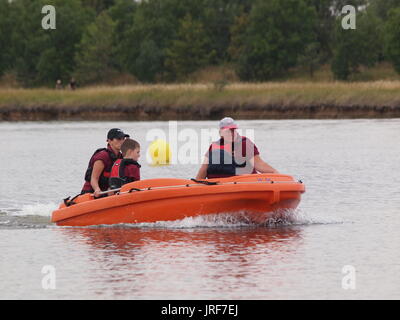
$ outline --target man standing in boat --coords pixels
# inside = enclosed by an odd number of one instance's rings
[[[109,189],[109,179],[111,170],[114,163],[117,159],[122,159],[121,146],[125,139],[129,137],[129,135],[124,133],[121,129],[115,128],[110,130],[107,135],[107,148],[97,149],[91,157],[85,176],[85,182],[81,192],[82,194],[87,193],[94,193],[94,197],[99,197],[101,192]]]
[[[252,141],[244,136],[240,136],[237,131],[238,127],[234,120],[230,117],[226,117],[219,122],[219,131],[221,138],[217,141],[211,144],[205,156],[205,158],[197,174],[196,179],[215,178],[221,178],[244,174],[261,173],[277,173],[279,172],[261,159],[258,149]]]

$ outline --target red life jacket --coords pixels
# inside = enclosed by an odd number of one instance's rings
[[[116,160],[113,166],[110,174],[109,183],[110,189],[119,189],[125,184],[135,181],[134,178],[125,176],[125,167],[128,165],[135,165],[139,168],[141,167],[139,163],[137,161],[130,159],[120,159]]]
[[[232,145],[231,152],[227,152],[225,149],[226,147],[221,138],[221,140],[212,144],[208,154],[209,163],[207,169],[207,178],[220,178],[234,176],[236,175],[236,168],[242,168],[246,166],[246,160],[243,164],[239,164],[235,161],[234,152],[234,142]]]

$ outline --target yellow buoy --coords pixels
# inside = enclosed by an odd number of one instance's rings
[[[152,166],[168,165],[170,164],[171,156],[171,152],[169,144],[164,140],[160,139],[159,139],[152,142],[149,147],[149,153],[152,160]]]

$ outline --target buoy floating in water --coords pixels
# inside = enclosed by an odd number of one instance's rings
[[[171,152],[169,142],[168,144],[165,140],[160,139],[153,141],[150,145],[148,151],[150,155],[152,161],[151,165],[155,166],[168,165],[170,164],[171,158]]]

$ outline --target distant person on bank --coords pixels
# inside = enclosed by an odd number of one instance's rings
[[[72,90],[76,90],[77,84],[75,79],[73,78],[72,77],[69,83],[69,89]]]
[[[210,145],[203,162],[198,172],[196,179],[215,178],[222,178],[245,174],[266,173],[278,173],[278,171],[262,160],[258,149],[252,141],[244,136],[240,136],[237,131],[238,127],[234,120],[230,117],[226,117],[219,122],[219,129],[220,139]]]
[[[63,89],[62,81],[60,79],[56,81],[56,84],[55,89],[59,90]]]
[[[109,189],[109,179],[111,170],[114,163],[117,159],[122,159],[121,146],[126,138],[129,138],[129,135],[124,133],[121,129],[115,128],[110,130],[107,135],[107,148],[101,148],[96,150],[89,161],[85,176],[85,182],[81,192],[82,194],[87,193],[94,193],[94,197],[100,197],[100,193]]]

